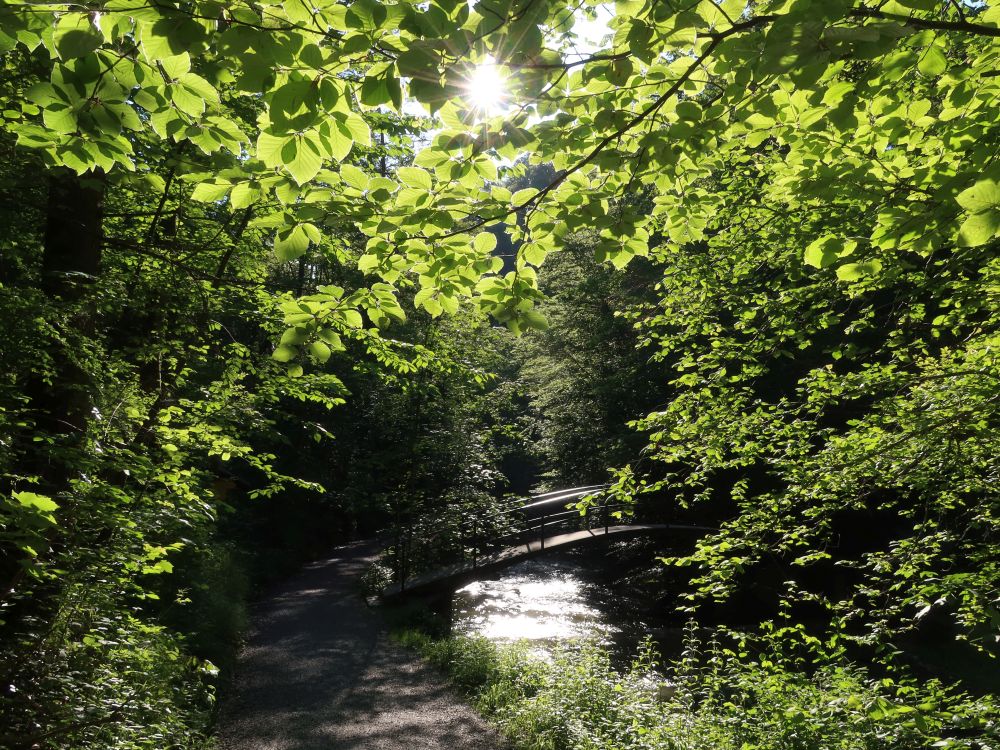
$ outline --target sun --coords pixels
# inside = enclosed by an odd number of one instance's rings
[[[475,67],[469,75],[465,84],[466,98],[478,113],[486,116],[490,116],[501,113],[506,109],[507,99],[506,82],[503,74],[491,58],[487,58],[484,62]]]

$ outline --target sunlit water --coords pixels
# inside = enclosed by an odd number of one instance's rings
[[[498,642],[530,641],[534,650],[545,652],[573,639],[588,639],[610,644],[622,630],[611,621],[609,613],[598,606],[593,588],[580,574],[579,566],[571,561],[556,559],[525,560],[492,579],[474,582],[457,592],[454,604],[453,631],[460,634],[482,636]]]

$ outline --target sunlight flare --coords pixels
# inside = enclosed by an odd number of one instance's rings
[[[491,58],[487,58],[484,62],[474,68],[468,77],[466,84],[466,96],[469,102],[477,112],[485,116],[490,116],[501,113],[506,108],[507,102],[506,80],[499,68]]]

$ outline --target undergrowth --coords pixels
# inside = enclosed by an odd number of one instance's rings
[[[792,669],[784,660],[725,646],[715,637],[706,645],[690,629],[682,657],[664,666],[647,643],[628,670],[620,672],[612,666],[608,651],[593,643],[571,643],[544,660],[522,645],[498,645],[483,638],[457,637],[435,638],[418,629],[399,631],[398,638],[445,671],[458,689],[521,750],[909,750],[926,747],[991,750],[1000,746],[996,708],[989,699],[973,699],[932,680],[921,684],[903,679],[875,678],[856,664],[826,664],[807,671]]]

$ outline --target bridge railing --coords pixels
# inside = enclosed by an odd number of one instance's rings
[[[404,590],[408,581],[425,571],[451,565],[475,570],[488,557],[506,548],[522,545],[534,545],[543,549],[547,540],[558,534],[587,529],[596,533],[604,533],[634,511],[631,505],[614,501],[606,493],[606,485],[596,485],[548,493],[535,497],[529,503],[486,513],[467,511],[437,519],[422,517],[397,525],[395,548],[395,580]],[[585,498],[590,501],[581,508],[567,505]]]

